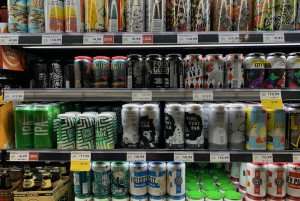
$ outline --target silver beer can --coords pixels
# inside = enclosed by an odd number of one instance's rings
[[[166,0],[146,0],[146,31],[149,32],[165,32],[166,30]]]
[[[122,106],[122,118],[123,136],[122,141],[123,147],[128,148],[136,148],[138,147],[140,138],[139,133],[139,113],[140,105],[136,104],[126,104]]]
[[[126,23],[126,28],[127,32],[144,32],[145,30],[145,0],[127,0],[126,5],[126,18],[127,16]]]

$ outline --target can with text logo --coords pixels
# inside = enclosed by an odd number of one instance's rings
[[[126,3],[126,31],[129,32],[144,32],[145,30],[145,0],[127,0]]]
[[[264,88],[272,89],[277,88],[281,89],[284,88],[285,88],[286,78],[286,58],[285,54],[280,52],[276,52],[276,53],[269,53],[266,59],[265,71]]]
[[[204,59],[202,55],[198,54],[189,54],[191,55],[186,55],[185,59],[184,57],[184,61],[185,81],[185,88],[203,88],[204,86],[204,78],[205,74],[204,73]]]
[[[128,88],[144,88],[145,86],[146,81],[145,80],[145,69],[144,60],[142,56],[143,55],[136,54],[132,54],[128,56]]]
[[[191,27],[191,1],[189,0],[166,0],[166,17],[167,21],[166,26],[166,31],[175,32],[185,32],[190,31]]]
[[[95,119],[94,115],[90,114],[82,114],[78,115],[78,120],[76,126],[76,149],[81,150],[90,150],[95,148],[95,138],[94,140],[95,134]]]
[[[299,200],[300,198],[300,165],[299,163],[296,163],[292,164],[288,164],[287,167],[287,195],[292,197],[296,200]]]
[[[297,6],[298,1],[296,0],[275,0],[275,13],[274,26],[274,30],[295,30],[295,25]]]
[[[274,198],[284,198],[286,195],[287,175],[287,170],[284,163],[273,163],[275,164],[270,164],[266,165],[267,171],[268,180],[267,187],[267,195]]]
[[[213,31],[231,31],[232,29],[232,1],[230,0],[213,0],[212,9],[213,16],[212,23]]]
[[[197,31],[195,32],[206,31],[210,31],[210,27],[211,23],[210,16],[211,1],[207,0],[191,0],[191,31]]]
[[[118,197],[119,199],[123,199],[127,197],[129,192],[129,166],[128,162],[112,162],[111,165],[111,172],[112,176],[111,181],[111,186],[112,196],[114,197]]]
[[[274,30],[274,26],[275,6],[275,0],[255,0],[254,9],[254,29],[258,31],[272,31]]]
[[[263,163],[247,163],[247,178],[248,182],[246,190],[247,194],[248,194],[251,196],[262,198],[266,196],[267,190],[267,172],[265,167]]]
[[[245,87],[247,88],[260,89],[264,87],[265,67],[266,61],[265,57],[263,53],[250,53],[245,57],[243,65],[244,65],[245,79]]]
[[[208,54],[210,55],[206,55],[205,61],[205,65],[204,69],[205,73],[205,85],[204,83],[205,88],[223,88],[224,84],[224,69],[225,65],[223,56],[220,54]]]
[[[128,64],[127,57],[121,56],[114,56],[116,57],[112,57],[111,66],[112,84],[112,88],[127,88],[127,74]]]
[[[110,86],[110,58],[105,56],[98,56],[93,58],[93,65],[95,80],[94,87],[97,88],[109,88]]]
[[[244,58],[242,54],[230,54],[225,56],[225,72],[226,70],[225,79],[225,87],[228,88],[232,88],[236,89],[243,88],[244,86],[244,73],[243,64]]]
[[[168,162],[167,165],[167,193],[169,197],[170,198],[174,199],[185,195],[185,176],[186,168],[185,163],[181,162]]]
[[[169,69],[170,73],[170,88],[182,88],[183,86],[184,73],[183,72],[183,66],[182,55],[178,54],[167,54],[165,58],[165,64],[168,69]]]
[[[111,167],[110,162],[94,161],[92,163],[92,167],[93,175],[92,173],[93,178],[92,183],[92,189],[94,196],[99,196],[103,197],[105,196],[109,196],[111,192]]]
[[[232,0],[232,30],[235,31],[252,31],[253,29],[253,10],[254,0]]]
[[[106,31],[106,27],[105,8],[105,0],[85,0],[85,31],[88,32],[102,32]]]
[[[84,32],[84,21],[85,23],[84,14],[84,0],[64,0],[64,7],[65,27],[65,32]]]
[[[286,82],[287,80],[286,86],[287,88],[292,89],[300,88],[300,52],[294,52],[296,53],[291,53],[288,55],[286,65],[287,75]]]
[[[126,1],[124,0],[105,0],[106,4],[105,15],[106,13],[106,23],[107,31],[110,32],[124,32],[126,28],[126,22],[125,24],[126,14]]]
[[[45,27],[46,33],[59,33],[64,32],[65,28],[64,17],[64,1],[62,0],[49,0],[45,1]]]
[[[166,186],[167,178],[166,163],[164,162],[149,162],[148,165],[148,192],[150,196],[165,196],[166,194]]]
[[[7,1],[8,19],[8,29],[9,33],[24,33],[28,31],[27,26],[28,20],[27,11],[27,7],[26,0],[9,0]]]
[[[95,119],[95,141],[96,149],[104,150],[109,149],[114,149],[115,147],[115,139],[117,134],[116,121],[116,114],[111,112],[103,112],[99,114],[98,114]]]
[[[27,0],[28,21],[28,32],[31,33],[44,33],[45,31],[45,24],[44,5],[44,0]]]
[[[59,115],[58,116],[58,129],[56,139],[57,137],[57,149],[67,149],[74,150],[76,147],[76,130],[75,132],[77,120],[77,115],[73,114],[61,114]]]
[[[146,196],[147,192],[147,171],[148,171],[146,162],[131,162],[129,166],[130,186],[130,187],[129,191],[131,195],[136,196]]]
[[[146,31],[149,32],[165,32],[166,30],[166,0],[154,0],[156,1],[150,0],[146,0]]]
[[[162,56],[158,54],[149,54],[151,55],[147,55],[145,62],[146,70],[146,79],[145,77],[146,83],[146,87],[149,88],[169,88],[170,86],[170,71],[169,67],[165,65],[165,62]]]

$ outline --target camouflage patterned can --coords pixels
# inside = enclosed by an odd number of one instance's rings
[[[224,67],[225,65],[223,56],[220,54],[210,54],[206,56],[205,61],[205,82],[204,87],[207,88],[223,88],[224,84]]]
[[[176,32],[183,32],[190,31],[191,23],[191,17],[190,13],[191,7],[190,9],[191,4],[190,0],[167,0],[166,3],[166,12],[167,22],[166,27],[167,31]]]
[[[211,4],[209,0],[191,0],[191,31],[210,31],[210,8]]]
[[[11,33],[22,33],[27,32],[27,13],[26,0],[9,0],[7,1],[8,11],[8,31]]]
[[[275,6],[275,13],[274,26],[274,30],[293,30],[295,29],[296,11],[297,4],[297,0],[274,0],[276,1]]]
[[[212,11],[213,16],[212,23],[213,31],[231,31],[232,29],[232,19],[231,15],[232,11],[232,0],[213,0]]]
[[[185,88],[203,88],[204,86],[204,58],[199,54],[192,54],[190,55],[186,55],[186,57],[184,58],[184,62],[185,80]]]
[[[254,13],[254,29],[258,31],[273,31],[274,27],[275,6],[275,0],[255,0]]]
[[[252,31],[253,27],[253,0],[231,0],[233,1],[232,6],[233,6],[232,11],[232,30],[235,31]]]

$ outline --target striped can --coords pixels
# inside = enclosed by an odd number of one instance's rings
[[[204,58],[199,54],[189,54],[191,55],[186,55],[186,57],[184,58],[184,62],[185,80],[185,88],[203,88],[204,86]]]
[[[117,135],[116,132],[116,115],[114,115],[108,112],[104,112],[106,113],[102,113],[96,116],[95,125],[95,133],[96,149],[106,150],[107,149],[114,149],[115,147],[115,136]]]
[[[255,0],[254,9],[254,30],[259,31],[272,31],[274,30],[274,26],[275,6],[275,0]]]
[[[211,22],[210,15],[211,1],[209,0],[191,0],[191,31],[197,31],[195,32],[204,31],[210,31],[210,24]]]
[[[149,32],[165,32],[166,30],[166,0],[154,0],[156,1],[150,0],[146,0],[146,31]]]
[[[137,161],[139,162],[134,162],[130,163],[129,169],[130,181],[130,187],[129,191],[131,196],[145,196],[147,193],[147,171],[147,163],[145,162]]]
[[[88,32],[102,32],[106,31],[106,27],[105,10],[105,0],[85,0],[85,31]]]
[[[44,0],[27,0],[27,4],[28,20],[28,32],[31,33],[44,33],[45,31],[45,24],[44,5]]]
[[[72,150],[76,148],[76,133],[77,115],[73,114],[61,114],[59,115],[58,116],[58,121],[57,140],[57,149],[70,149]]]
[[[106,6],[105,12],[106,14],[106,21],[107,25],[106,25],[108,33],[109,32],[124,32],[126,28],[126,20],[125,22],[126,16],[126,0],[105,0],[106,4],[105,6]]]
[[[191,27],[191,4],[190,0],[166,0],[166,31],[175,32],[185,32],[190,31]]]
[[[118,197],[119,199],[123,199],[127,197],[129,192],[129,164],[126,162],[112,162],[111,165],[111,171],[112,177],[111,181],[112,181],[111,185],[112,195],[114,197]]]
[[[267,187],[267,192],[268,196],[276,199],[284,198],[286,195],[287,175],[287,171],[285,167],[284,168],[284,163],[273,163],[275,164],[270,164],[266,165],[267,171],[268,180]]]
[[[185,172],[186,172],[185,168],[185,163],[181,162],[168,162],[167,165],[167,192],[169,196],[169,198],[175,199],[177,198],[185,195]]]
[[[94,116],[90,114],[82,114],[78,115],[78,120],[76,126],[76,149],[81,150],[87,150],[94,149],[95,147],[94,133],[95,129],[94,127],[95,125],[95,116]]]
[[[46,33],[55,33],[55,32],[59,33],[64,32],[64,1],[62,0],[47,0],[45,3],[45,27]]]
[[[11,33],[24,33],[28,31],[27,26],[28,21],[27,12],[27,7],[26,0],[7,0],[8,16],[8,31]]]
[[[150,196],[165,196],[166,194],[166,163],[164,162],[149,162],[148,165],[148,192]]]
[[[127,4],[126,9],[126,31],[129,32],[144,32],[145,30],[145,0],[127,0],[126,3]]]
[[[64,7],[65,27],[65,32],[84,32],[84,0],[64,0]]]
[[[96,196],[100,196],[102,197],[109,196],[111,192],[111,169],[110,162],[108,162],[94,161],[93,163],[92,161],[93,180],[92,185],[93,195]]]
[[[76,196],[86,196],[90,195],[91,191],[91,185],[92,179],[91,181],[91,176],[90,172],[74,172],[73,175],[74,192]]]

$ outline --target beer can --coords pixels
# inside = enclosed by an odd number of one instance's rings
[[[149,195],[149,201],[167,201],[167,196],[155,196]]]
[[[213,12],[212,19],[212,23],[213,31],[231,31],[233,22],[232,21],[232,0],[213,0],[212,9],[212,14]]]
[[[255,0],[254,9],[254,29],[257,31],[272,31],[274,30],[274,26],[275,6],[275,0]]]
[[[252,31],[253,29],[253,10],[254,0],[232,0],[232,7],[233,5],[232,14],[232,31]]]
[[[74,78],[74,61],[67,61],[64,65],[63,74],[64,72],[63,76],[64,80],[63,88],[73,88],[75,87]]]
[[[225,72],[226,70],[225,77],[225,87],[228,88],[233,88],[235,89],[244,88],[244,75],[243,62],[244,58],[242,54],[230,54],[225,56]]]
[[[54,60],[50,62],[49,79],[49,87],[52,88],[63,88],[63,68],[61,63],[62,62],[58,60]]]
[[[135,195],[131,195],[130,197],[130,201],[148,201],[148,195],[141,195],[137,196]]]
[[[166,104],[165,111],[164,109],[165,117],[165,122],[164,120],[165,126],[165,130],[164,128],[166,143],[166,147],[169,148],[184,148],[184,106],[180,104],[170,103],[172,104]]]
[[[204,103],[202,109],[203,127],[204,143],[205,149],[208,149],[208,142],[209,130],[208,132],[209,128],[209,120],[210,108],[209,110],[210,106],[210,103]]]
[[[123,135],[122,118],[122,107],[120,106],[114,106],[113,108],[112,106],[112,111],[115,112],[117,120],[117,138],[116,147],[122,147],[121,144],[122,146]]]
[[[33,74],[34,77],[33,82],[33,87],[36,88],[48,88],[48,69],[47,64],[43,59],[39,59],[34,63],[32,64],[34,69]]]
[[[189,104],[185,105],[185,129],[184,127],[185,148],[191,149],[195,149],[204,148],[204,132],[203,132],[202,105],[198,104]]]
[[[62,0],[49,0],[45,1],[45,27],[46,33],[55,33],[55,32],[59,33],[64,32],[65,28],[64,17],[64,1]]]
[[[28,24],[27,7],[26,0],[7,0],[8,18],[8,29],[9,33],[24,33],[28,31],[27,22]]]
[[[95,127],[95,135],[96,149],[104,150],[109,149],[114,149],[115,147],[115,138],[117,134],[116,121],[116,113],[112,114],[109,112],[106,112],[99,114],[96,116]]]
[[[286,82],[287,80],[286,87],[288,87],[289,89],[293,89],[300,88],[300,52],[296,52],[294,53],[290,53],[287,58],[286,68],[287,70],[287,77]]]
[[[206,32],[210,31],[210,27],[211,23],[210,15],[211,1],[207,0],[191,0],[191,31],[199,32],[203,31]]]
[[[167,54],[165,60],[166,65],[170,72],[170,88],[182,88],[183,86],[184,73],[183,72],[183,66],[182,55],[178,54]]]
[[[45,24],[44,5],[44,0],[27,0],[27,4],[28,20],[28,32],[31,33],[44,33],[45,31]]]
[[[184,57],[184,61],[185,81],[185,88],[203,88],[204,86],[204,60],[201,54],[190,54],[190,55],[186,55],[185,59]]]
[[[145,0],[126,0],[126,31],[129,32],[144,32],[145,30],[145,12]]]
[[[107,25],[106,25],[108,33],[109,32],[124,32],[126,28],[126,0],[106,0],[106,10],[105,14],[106,16],[106,21]]]
[[[260,104],[249,104],[246,109],[246,149],[249,150],[266,150],[266,141],[267,133],[266,135],[267,129],[266,130],[267,125],[267,115],[265,111]]]
[[[126,104],[122,106],[122,118],[123,136],[122,141],[123,147],[130,148],[137,148],[139,144],[140,140],[139,131],[139,114],[140,106],[136,104]]]
[[[245,80],[245,87],[247,88],[260,89],[264,87],[264,83],[265,69],[266,60],[264,54],[262,53],[249,53],[245,58],[244,62]]]
[[[231,181],[235,184],[239,184],[240,174],[240,169],[241,163],[236,162],[232,162],[231,164],[230,171],[230,177]]]
[[[131,162],[129,166],[130,183],[130,187],[129,191],[131,196],[145,196],[147,193],[147,163],[145,162],[138,161],[136,162]]]
[[[76,135],[76,131],[77,115],[73,114],[61,114],[59,115],[58,116],[58,129],[56,139],[57,137],[57,149],[67,149],[74,150],[76,147],[76,139],[75,141]]]
[[[266,109],[267,113],[267,149],[271,151],[285,150],[285,145],[286,125],[286,115],[284,110],[282,109]]]
[[[223,88],[224,84],[224,69],[225,65],[223,57],[221,54],[207,54],[205,60],[205,84],[205,88]]]
[[[111,192],[111,169],[110,162],[93,161],[92,164],[93,178],[92,187],[93,195],[96,196],[100,196],[102,197],[109,196]]]
[[[167,165],[167,192],[169,196],[169,198],[174,199],[177,197],[184,196],[185,194],[185,176],[186,168],[185,163],[181,162],[168,162]]]
[[[283,198],[286,196],[286,192],[287,180],[286,182],[287,175],[287,171],[285,167],[284,168],[284,163],[273,163],[275,164],[270,164],[266,165],[267,171],[267,182],[268,180],[267,187],[267,194],[269,197],[278,198]]]
[[[146,82],[146,87],[149,88],[169,88],[170,86],[170,69],[165,64],[164,60],[161,55],[157,54],[151,54],[146,56],[145,64],[146,68],[145,78]],[[149,81],[149,82],[147,81],[148,79]]]
[[[74,74],[75,84],[75,88],[92,88],[94,85],[93,66],[92,59],[91,57],[83,56],[76,56],[74,62]]]
[[[95,139],[94,141],[95,134],[94,136],[95,130],[95,119],[93,115],[89,114],[82,114],[78,115],[78,120],[76,126],[76,149],[81,150],[90,150],[95,148]]]
[[[239,191],[244,191],[246,194],[246,189],[248,181],[247,178],[247,163],[241,163],[240,169],[239,184]]]
[[[128,56],[128,88],[144,88],[145,86],[145,70],[144,61],[142,56],[138,54],[132,54]]]
[[[102,56],[98,56],[93,58],[93,66],[94,70],[93,70],[95,78],[95,88],[109,88],[110,86],[110,58],[108,57]]]
[[[246,189],[247,193],[248,194],[255,197],[264,197],[266,196],[267,184],[267,173],[266,169],[262,163],[247,163],[247,176],[248,184]]]
[[[300,127],[298,126],[300,123],[300,105],[298,104],[288,104],[285,109],[287,114],[287,131],[286,148],[289,150],[299,150],[300,148]]]
[[[295,30],[295,26],[297,3],[299,1],[295,0],[275,0],[275,13],[274,26],[274,30]]]
[[[148,165],[148,192],[150,196],[165,196],[166,194],[166,183],[167,178],[166,163],[164,162],[149,162]]]
[[[94,201],[94,198],[90,195],[80,195],[79,197],[77,194],[74,198],[74,201]]]
[[[271,89],[278,88],[280,89],[285,88],[285,84],[286,80],[285,81],[286,74],[285,76],[286,70],[286,57],[284,53],[279,52],[275,53],[269,53],[266,59],[266,65],[265,74],[264,87],[265,88]]]
[[[65,32],[84,32],[84,24],[85,20],[84,11],[84,0],[64,0],[64,8],[65,28]]]
[[[246,116],[245,107],[247,107],[243,104],[227,104],[225,108],[225,114],[226,112],[225,119],[225,124],[227,125],[228,141],[229,146],[230,150],[244,150],[245,146],[245,126]]]
[[[243,192],[244,196],[244,201],[268,201],[266,198],[256,197],[249,194],[244,194]]]
[[[140,107],[140,109],[139,132],[141,136],[140,137],[140,147],[145,148],[143,149],[152,148],[158,148],[158,145],[160,137],[160,108],[158,104],[145,104]]]
[[[111,65],[112,83],[112,88],[127,88],[127,70],[128,66],[127,57],[119,56],[114,56],[116,57],[112,57]]]
[[[300,182],[299,184],[300,176],[300,165],[299,163],[295,163],[293,164],[289,164],[287,167],[287,195],[296,200],[299,200],[300,198]]]
[[[295,30],[299,30],[300,28],[300,5],[298,2],[296,5],[296,13],[295,26]]]
[[[166,0],[166,31],[175,32],[187,32],[191,30],[191,1],[189,0]]]
[[[85,11],[85,31],[88,32],[102,32],[106,31],[106,27],[105,6],[106,1],[104,0],[85,0],[85,5],[84,3]]]
[[[146,0],[146,31],[149,32],[165,32],[166,30],[166,0],[155,0],[157,1],[150,0]]]
[[[112,162],[111,165],[111,172],[112,176],[111,185],[112,196],[114,197],[118,197],[119,199],[123,199],[127,197],[129,192],[129,164],[126,162]]]
[[[228,139],[227,126],[225,123],[225,105],[223,104],[210,104],[209,107],[209,112],[208,133],[209,149],[213,150],[217,149],[218,150],[222,150],[227,149],[228,143]]]
[[[92,183],[90,172],[75,172],[74,171],[73,176],[74,192],[76,196],[86,196],[90,195],[91,191],[91,181]]]

